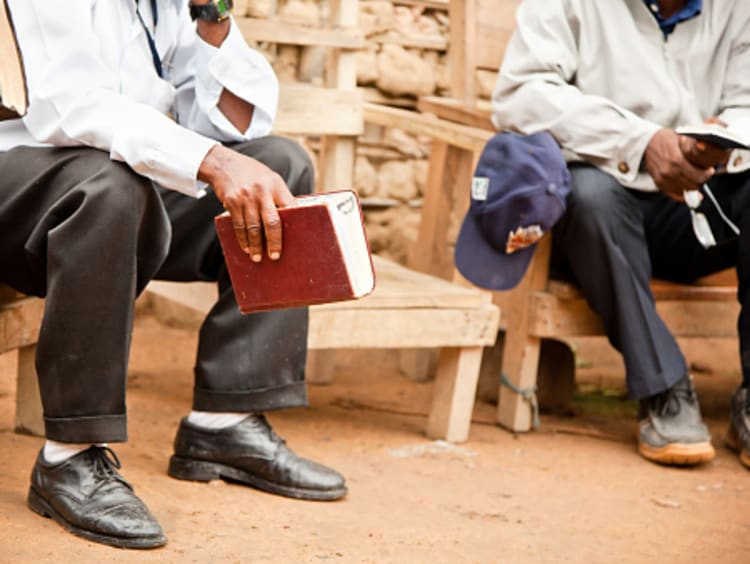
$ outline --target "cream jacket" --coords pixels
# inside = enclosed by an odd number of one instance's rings
[[[657,190],[652,179],[641,167],[642,156],[653,134],[660,129],[700,123],[715,115],[750,140],[750,0],[704,0],[701,15],[677,25],[667,40],[642,0],[524,0],[517,12],[517,24],[506,51],[493,97],[493,122],[498,129],[510,129],[526,134],[548,129],[560,143],[568,161],[586,161],[613,175],[622,185],[643,190]],[[750,168],[750,153],[737,151],[730,158],[729,172]]]
[[[19,145],[91,146],[108,152],[112,159],[126,162],[132,169],[166,187],[195,196],[200,195],[204,184],[196,180],[199,165],[217,141],[240,141],[269,133],[277,107],[278,83],[272,68],[260,53],[249,48],[233,21],[228,37],[218,49],[200,40],[187,12],[188,0],[160,0],[154,37],[165,75],[161,79],[155,69],[144,29],[138,19],[134,0],[8,0],[25,68],[30,104],[25,118],[0,123],[0,151]],[[224,87],[256,107],[248,131],[238,131],[216,106]],[[140,8],[147,27],[154,28],[149,2],[141,1]]]

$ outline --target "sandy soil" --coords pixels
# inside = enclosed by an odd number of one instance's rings
[[[64,533],[59,526],[30,512],[25,505],[29,471],[42,440],[12,433],[14,356],[0,357],[0,562],[557,562],[750,562],[750,474],[723,445],[729,394],[739,380],[733,341],[684,342],[718,452],[715,461],[701,468],[685,470],[659,467],[640,459],[635,452],[634,404],[623,399],[622,367],[602,340],[579,341],[579,393],[569,416],[544,416],[538,432],[515,436],[492,424],[494,406],[478,403],[469,443],[453,446],[427,440],[423,435],[432,384],[412,382],[398,374],[396,353],[388,351],[340,352],[335,385],[310,388],[311,407],[273,414],[270,420],[296,451],[336,467],[347,476],[350,492],[343,502],[325,503],[295,501],[220,482],[204,485],[173,480],[164,474],[177,421],[189,410],[195,334],[165,327],[144,314],[137,321],[129,382],[130,442],[117,448],[125,474],[162,523],[170,539],[166,548],[141,554],[93,544]]]

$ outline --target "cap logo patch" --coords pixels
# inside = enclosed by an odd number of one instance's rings
[[[471,195],[473,200],[478,201],[486,201],[489,187],[489,177],[473,177],[471,187]]]
[[[539,224],[526,227],[519,227],[514,231],[510,231],[508,237],[506,244],[506,253],[510,254],[519,250],[527,247],[536,243],[543,237],[544,233]]]

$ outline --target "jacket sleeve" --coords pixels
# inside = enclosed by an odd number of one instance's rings
[[[493,96],[493,123],[499,129],[508,129],[528,134],[542,130],[548,130],[561,145],[568,159],[588,162],[611,174],[625,185],[631,185],[637,175],[646,146],[660,126],[639,117],[602,96],[584,94],[574,83],[579,59],[576,31],[579,27],[578,18],[567,0],[525,0],[518,9],[516,27],[507,48]]]
[[[718,117],[743,138],[750,140],[750,82],[748,78],[750,74],[750,9],[743,9],[744,15],[736,14],[732,22],[735,27],[735,33],[736,37],[732,44],[727,65],[720,104],[720,108]],[[728,168],[728,172],[739,172],[750,168],[750,151],[744,151],[736,150],[730,157]]]

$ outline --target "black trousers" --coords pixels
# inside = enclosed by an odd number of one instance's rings
[[[244,316],[239,313],[214,228],[213,217],[224,210],[212,191],[200,200],[159,188],[121,163],[112,162],[105,152],[87,148],[19,147],[0,154],[0,281],[28,294],[46,297],[36,361],[48,438],[65,442],[114,442],[127,440],[125,394],[127,368],[134,312],[134,300],[152,278],[179,281],[217,281],[220,297],[201,326],[195,371],[194,410],[258,412],[306,404],[304,369],[306,357],[307,309],[301,308]],[[294,142],[280,137],[267,137],[235,145],[235,149],[262,162],[280,174],[295,195],[311,192],[313,184],[313,168],[305,152]]]
[[[646,193],[624,188],[611,176],[591,166],[571,165],[572,188],[566,212],[554,229],[553,267],[569,273],[580,287],[589,304],[602,318],[609,341],[623,355],[629,392],[636,399],[644,398],[668,389],[687,373],[686,361],[676,341],[657,313],[649,284],[651,276],[685,283],[732,266],[737,268],[739,283],[738,299],[742,307],[739,321],[740,355],[744,384],[750,384],[750,173],[716,175],[708,184],[725,213],[741,230],[737,237],[721,218],[714,205],[706,196],[699,209],[707,216],[718,245],[704,250],[694,235],[688,207],[659,193]]]

